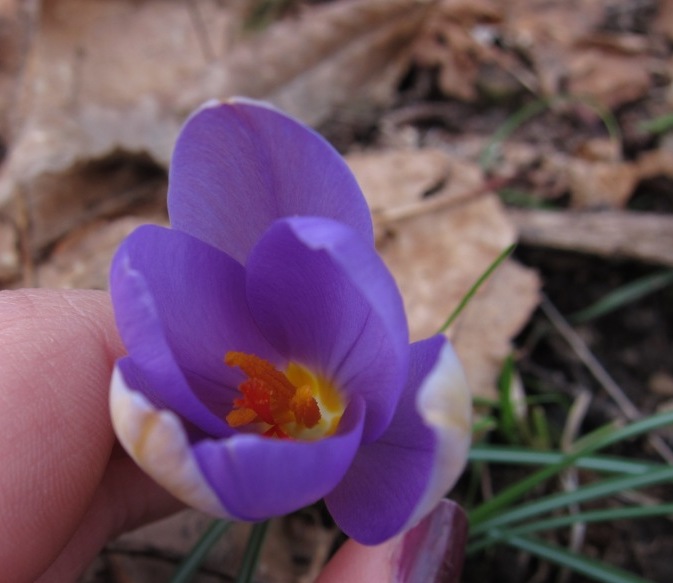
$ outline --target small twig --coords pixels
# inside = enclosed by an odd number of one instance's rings
[[[569,250],[612,258],[617,257],[628,258],[651,263],[673,266],[673,216],[659,213],[618,210],[584,211],[566,211],[531,209],[507,208],[507,215],[517,229],[521,243],[537,247]]]
[[[32,225],[30,203],[28,195],[22,186],[16,192],[14,201],[15,205],[15,220],[16,230],[18,237],[19,254],[21,263],[21,275],[23,287],[35,287],[37,283],[35,273],[35,267],[33,258],[32,231]]]
[[[216,59],[216,52],[210,40],[205,22],[202,14],[197,2],[187,2],[187,7],[203,56],[208,64]]]
[[[613,379],[597,359],[583,340],[568,323],[547,297],[543,295],[541,303],[541,308],[547,317],[570,346],[589,371],[615,402],[627,420],[633,421],[642,418],[642,414]],[[663,439],[658,436],[648,436],[648,442],[655,451],[668,463],[673,463],[673,453]]]
[[[570,409],[563,431],[561,439],[561,448],[566,453],[570,453],[573,448],[573,444],[580,432],[582,424],[585,418],[592,399],[590,391],[583,388],[575,399]]]
[[[494,492],[492,478],[489,465],[484,465],[482,469],[481,484],[482,496],[484,500],[489,500],[494,497]]]
[[[567,454],[572,451],[574,441],[580,432],[582,423],[588,411],[591,401],[591,393],[587,390],[582,390],[574,401],[567,418],[561,439],[561,450]],[[579,553],[584,544],[586,533],[586,523],[578,521],[572,524],[571,530],[569,548],[572,552]],[[579,482],[577,465],[564,470],[560,477],[563,490],[568,492],[577,490]],[[560,571],[557,581],[561,583],[568,581],[572,572],[569,568],[565,567]],[[570,514],[578,514],[581,510],[580,504],[570,504],[568,508]]]
[[[665,503],[663,499],[635,490],[627,490],[620,493],[617,497],[630,505],[648,507],[646,506],[658,506]],[[667,518],[671,521],[671,516]]]
[[[495,177],[472,189],[456,195],[440,195],[427,198],[408,204],[385,209],[374,209],[372,213],[375,224],[383,226],[396,222],[439,211],[452,206],[460,205],[505,186],[511,181],[513,177]]]

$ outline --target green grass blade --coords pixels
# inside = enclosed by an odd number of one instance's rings
[[[562,452],[542,451],[506,446],[476,445],[471,448],[469,456],[470,461],[518,465],[551,465],[560,463],[566,456]],[[575,464],[576,467],[601,472],[636,475],[645,473],[660,466],[660,464],[636,461],[612,456],[586,456],[578,459]]]
[[[472,426],[472,433],[477,434],[495,429],[498,425],[497,421],[494,417],[486,416],[475,421]]]
[[[439,330],[438,333],[444,333],[453,323],[482,285],[493,273],[511,254],[515,248],[517,244],[512,244],[501,252],[499,256],[495,260],[471,287],[459,303],[459,304]]]
[[[652,583],[647,580],[617,568],[584,556],[576,554],[552,545],[543,542],[531,537],[512,536],[504,539],[509,545],[537,556],[548,561],[569,569],[602,583]]]
[[[550,106],[552,100],[546,99],[540,99],[526,105],[521,108],[508,118],[505,121],[493,134],[488,144],[482,152],[479,159],[479,164],[484,171],[490,170],[498,148],[513,132],[525,123],[545,110]]]
[[[666,411],[639,420],[618,428],[610,425],[604,426],[584,436],[574,443],[575,453],[571,456],[574,457],[578,454],[582,455],[596,451],[603,448],[673,424],[673,411]]]
[[[601,105],[595,100],[587,96],[560,95],[550,98],[540,99],[525,105],[508,118],[494,133],[489,142],[480,155],[479,162],[482,169],[486,172],[491,169],[498,149],[509,136],[522,125],[548,108],[557,104],[565,102],[582,104],[593,109],[601,119],[606,128],[611,139],[616,140],[621,140],[621,132],[617,121],[612,112]]]
[[[557,529],[570,526],[577,523],[591,523],[617,520],[638,519],[660,516],[668,516],[673,515],[673,504],[661,504],[649,506],[635,506],[585,512],[549,518],[536,521],[519,526],[502,530],[494,529],[479,540],[470,543],[467,549],[467,554],[473,554],[502,541],[503,537],[518,536],[532,534],[540,531]]]
[[[502,513],[471,528],[471,533],[474,537],[490,529],[521,521],[536,516],[544,514],[563,507],[609,496],[619,492],[651,486],[664,482],[673,482],[673,467],[662,467],[642,475],[628,476],[620,476],[604,480],[582,487],[570,492],[563,492],[545,497],[519,506],[511,510]]]
[[[260,552],[263,544],[270,521],[267,521],[254,524],[248,540],[239,574],[235,583],[251,583],[256,570]]]
[[[178,567],[170,580],[170,583],[189,583],[213,546],[230,527],[233,522],[222,520],[214,520],[204,534],[192,549],[190,553],[186,556]]]
[[[538,209],[547,209],[552,210],[554,209],[554,205],[547,201],[543,200],[531,193],[517,189],[511,188],[502,188],[498,190],[498,195],[505,205],[509,206],[513,206],[521,208]],[[490,160],[486,162],[490,164]]]
[[[648,295],[666,287],[673,283],[673,270],[666,270],[668,271],[659,272],[652,274],[629,283],[609,293],[600,300],[586,308],[571,315],[569,319],[575,323],[580,323],[589,321],[621,308]]]
[[[588,434],[575,443],[575,450],[571,453],[564,456],[562,460],[540,470],[507,488],[474,510],[470,514],[470,522],[473,529],[482,522],[525,495],[538,485],[569,467],[575,465],[579,459],[608,446],[666,426],[673,424],[673,411],[666,411],[632,423],[620,428],[610,425],[602,427]]]
[[[587,447],[586,451],[582,450],[573,454],[564,456],[558,463],[552,464],[540,470],[510,486],[489,500],[470,512],[469,516],[472,531],[478,525],[524,496],[546,480],[555,476],[566,468],[572,466],[581,456],[594,452]],[[596,430],[611,436],[614,432],[613,426]],[[590,434],[596,436],[597,431]]]
[[[638,126],[639,130],[655,134],[665,133],[673,129],[673,113],[671,113],[649,120],[641,122]]]
[[[513,386],[515,373],[514,360],[511,354],[505,359],[498,382],[499,402],[499,417],[500,419],[499,428],[509,443],[520,443],[519,436],[519,421],[516,409],[515,398],[513,394]]]
[[[592,511],[555,517],[537,521],[506,530],[506,535],[525,535],[541,531],[565,527],[578,523],[590,523],[617,520],[638,519],[656,516],[664,516],[673,515],[673,503],[648,506],[633,506]]]

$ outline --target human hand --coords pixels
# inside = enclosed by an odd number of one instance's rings
[[[125,352],[116,332],[108,295],[103,292],[85,291],[26,290],[0,293],[0,488],[0,581],[10,583],[69,583],[75,581],[107,541],[126,531],[181,509],[181,504],[149,479],[116,444],[109,417],[108,390],[113,363]],[[466,525],[464,517],[455,504],[445,501],[416,528],[377,547],[366,547],[349,540],[322,572],[318,583],[386,581],[458,582]]]

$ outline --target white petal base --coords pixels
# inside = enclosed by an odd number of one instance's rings
[[[116,434],[123,447],[140,467],[159,484],[175,497],[189,505],[210,514],[224,518],[229,517],[201,472],[191,452],[187,437],[177,416],[168,410],[158,410],[140,393],[128,387],[119,369],[115,367],[111,381],[110,406],[113,426]]]
[[[405,528],[411,527],[428,514],[453,485],[463,471],[469,451],[471,440],[472,409],[471,394],[460,363],[450,343],[446,342],[441,349],[436,364],[425,379],[416,396],[416,409],[426,425],[434,432],[437,440],[436,461],[425,492]]]

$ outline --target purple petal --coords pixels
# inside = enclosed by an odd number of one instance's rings
[[[374,240],[370,214],[360,189],[341,156],[318,134],[269,106],[249,101],[204,106],[188,120],[177,142],[170,169],[168,205],[172,225],[222,250],[242,262],[258,239],[274,220],[293,215],[309,215],[333,218],[351,226],[370,241]]]
[[[465,464],[470,440],[470,406],[469,393],[459,364],[450,346],[443,337],[438,336],[412,345],[409,378],[394,418],[386,432],[375,442],[362,447],[345,477],[335,490],[326,497],[328,509],[344,532],[363,544],[377,544],[414,525],[432,509],[458,478]]]
[[[209,410],[193,393],[179,367],[167,342],[150,293],[142,276],[131,268],[125,253],[120,249],[113,263],[111,275],[111,294],[118,329],[131,359],[142,375],[143,383],[137,386],[131,385],[134,390],[141,391],[157,408],[174,410],[206,433],[221,436],[229,434],[229,430],[226,424]],[[126,378],[127,384],[132,382]]]
[[[291,512],[317,501],[334,488],[347,470],[360,444],[364,413],[363,402],[359,399],[353,399],[345,412],[338,432],[334,436],[313,442],[273,439],[250,434],[240,434],[229,439],[202,441],[193,448],[201,470],[223,505],[231,515],[241,520],[257,521]]]
[[[407,374],[408,350],[408,332],[401,298],[392,278],[373,247],[345,225],[327,219],[302,217],[277,221],[252,251],[246,267],[249,306],[263,335],[286,357],[317,371],[333,381],[338,389],[348,396],[357,394],[366,400],[367,416],[363,440],[370,441],[382,433],[392,417]]]
[[[157,335],[160,343],[165,342],[182,372],[181,376],[201,400],[220,415],[224,413],[237,393],[233,390],[243,378],[240,372],[225,365],[223,359],[227,351],[236,350],[250,352],[279,363],[279,358],[264,339],[250,316],[245,295],[245,274],[242,266],[222,252],[184,233],[155,226],[145,226],[132,233],[122,245],[113,263],[111,289],[121,334],[132,357],[137,361],[150,349],[151,340],[144,336]],[[165,391],[163,385],[153,383],[160,402],[169,403],[161,397]],[[144,359],[143,368],[151,367],[154,375],[165,375]],[[170,407],[181,413],[181,397]],[[138,287],[144,288],[144,293],[135,293]]]

